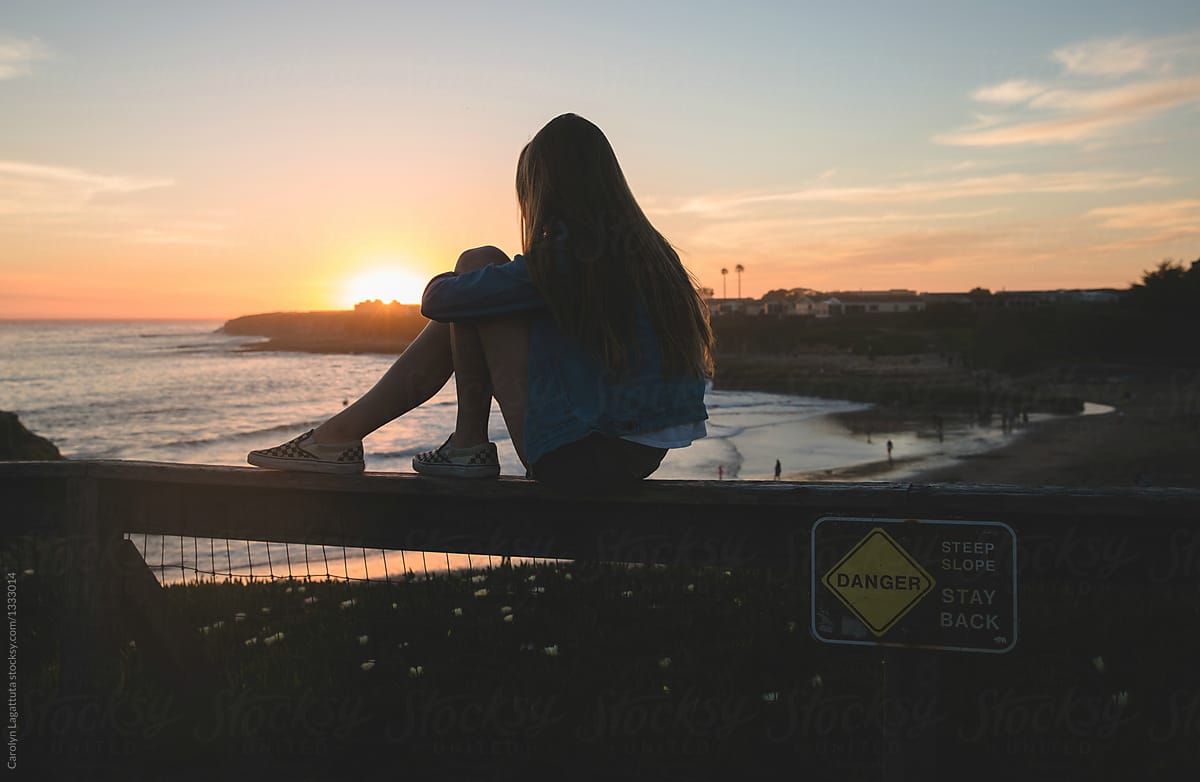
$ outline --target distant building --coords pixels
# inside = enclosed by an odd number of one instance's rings
[[[1062,293],[1071,300],[1083,303],[1096,304],[1112,304],[1120,302],[1124,296],[1126,292],[1116,289],[1095,289],[1091,290],[1083,290],[1063,291]]]
[[[1071,290],[1065,289],[1038,291],[1000,291],[995,293],[983,288],[977,288],[965,293],[924,293],[920,295],[928,305],[941,304],[953,304],[972,305],[980,308],[991,307],[1015,309],[1033,308],[1063,302],[1096,303],[1117,303],[1124,297],[1125,291],[1114,289]]]
[[[763,314],[763,303],[750,298],[710,298],[706,300],[710,316],[739,314],[756,315]]]
[[[995,293],[981,287],[967,292],[920,293],[907,289],[823,293],[807,288],[782,289],[770,291],[759,299],[745,298],[714,298],[712,289],[700,287],[699,291],[707,306],[711,317],[727,315],[824,318],[841,315],[922,312],[929,306],[948,305],[1012,308],[1030,308],[1062,302],[1109,303],[1119,302],[1126,292],[1114,289],[1032,291],[1002,291]]]
[[[822,302],[816,300],[817,293],[808,289],[797,289],[773,291],[765,295],[762,300],[765,306],[762,314],[790,317],[822,317],[828,315],[828,307]]]
[[[976,302],[969,293],[922,293],[921,296],[927,306],[948,304],[955,305],[972,305]]]
[[[921,311],[925,309],[925,302],[920,295],[913,291],[905,289],[894,289],[886,291],[838,292],[829,295],[827,302],[830,314],[848,315],[853,314],[873,314]]]
[[[990,306],[1000,307],[1008,309],[1017,308],[1033,308],[1055,303],[1061,298],[1061,291],[1000,291],[991,295]]]

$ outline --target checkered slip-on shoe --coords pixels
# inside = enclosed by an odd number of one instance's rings
[[[500,472],[496,445],[490,442],[467,448],[451,448],[449,444],[452,434],[442,446],[434,450],[421,453],[413,457],[413,469],[419,473],[433,476],[467,478],[496,478]]]
[[[302,471],[335,474],[355,474],[363,472],[365,468],[362,441],[336,444],[321,444],[311,441],[313,430],[309,431],[279,446],[248,452],[247,461],[252,465],[279,470]]]

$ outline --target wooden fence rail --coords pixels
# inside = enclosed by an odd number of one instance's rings
[[[1188,489],[1084,489],[953,484],[646,481],[628,492],[567,495],[521,479],[468,482],[400,474],[332,476],[229,467],[110,461],[0,463],[6,535],[55,530],[82,534],[101,546],[125,532],[554,558],[766,568],[803,577],[812,522],[827,515],[1007,522],[1017,532],[1022,576],[1052,577],[1057,570],[1079,566],[1091,553],[1120,544],[1126,555],[1105,578],[1195,578],[1197,573],[1171,572],[1172,549],[1200,523],[1200,491]]]

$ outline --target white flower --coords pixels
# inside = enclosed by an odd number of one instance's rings
[[[271,645],[280,642],[285,638],[284,633],[281,631],[266,637],[263,640],[264,645]]]
[[[285,594],[291,594],[293,591],[293,587],[288,586],[285,590]]]
[[[363,671],[368,671],[372,670],[375,665],[374,659],[369,659],[361,664],[360,667]]]
[[[474,598],[482,598],[488,596],[488,591],[485,587],[474,591]]]
[[[308,605],[312,605],[318,602],[318,598],[315,596],[310,596],[304,599],[304,603]]]
[[[670,695],[671,691],[669,685],[663,684],[661,688],[662,695]]]
[[[409,678],[418,678],[422,676],[424,671],[422,666],[418,665],[419,666],[410,667],[408,672]]]
[[[471,581],[473,583],[483,583],[487,577],[483,574],[472,576]]]
[[[354,598],[342,601],[339,603],[339,607],[343,610],[348,609],[356,604],[356,600]]]
[[[508,615],[504,615],[502,621],[508,623],[512,623],[515,617],[511,614],[506,614]]]
[[[536,595],[545,593],[545,587],[541,586],[536,586],[531,588],[531,593]]]
[[[199,628],[199,630],[203,635],[207,635],[211,632],[211,627],[207,626],[206,626]]]
[[[306,586],[304,585],[300,585],[302,586],[297,587],[296,591],[300,593],[302,593],[306,592]]]
[[[558,656],[559,650],[557,645],[552,645],[543,648],[543,653],[547,656],[555,657]]]
[[[251,637],[244,642],[245,646],[249,647],[256,645],[258,641],[257,637]]]
[[[672,661],[670,657],[663,657],[658,660],[658,667],[662,669],[666,669],[670,667]]]
[[[512,614],[513,608],[510,606],[505,605],[500,608],[500,614],[505,615]]]
[[[395,602],[394,601],[391,605],[392,609],[395,610],[398,608],[398,604]]]
[[[236,622],[244,622],[246,618],[246,614],[247,613],[243,612],[236,613],[234,618]]]
[[[526,580],[530,583],[535,582],[537,578],[537,574],[533,574],[529,576],[528,576]]]
[[[457,617],[463,616],[463,609],[459,607],[453,609],[452,614]]]
[[[262,607],[261,612],[264,614],[269,614],[271,610],[269,607]]]
[[[218,620],[213,623],[212,626],[213,629],[218,629],[224,626],[225,623],[224,620]]]
[[[1105,662],[1101,656],[1096,656],[1091,661],[1097,672],[1101,673],[1105,673]]]
[[[357,637],[358,644],[364,646],[368,644],[369,640],[369,635],[361,635]]]
[[[694,593],[695,591],[695,584],[693,583],[689,583],[686,587],[686,591],[689,593]]]
[[[763,693],[761,697],[764,702],[773,703],[777,702],[779,698],[779,693],[776,691],[769,692]]]

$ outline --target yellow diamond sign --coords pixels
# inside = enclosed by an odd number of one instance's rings
[[[823,576],[822,583],[869,629],[877,636],[882,636],[915,606],[936,585],[931,576],[882,528],[875,527]]]

